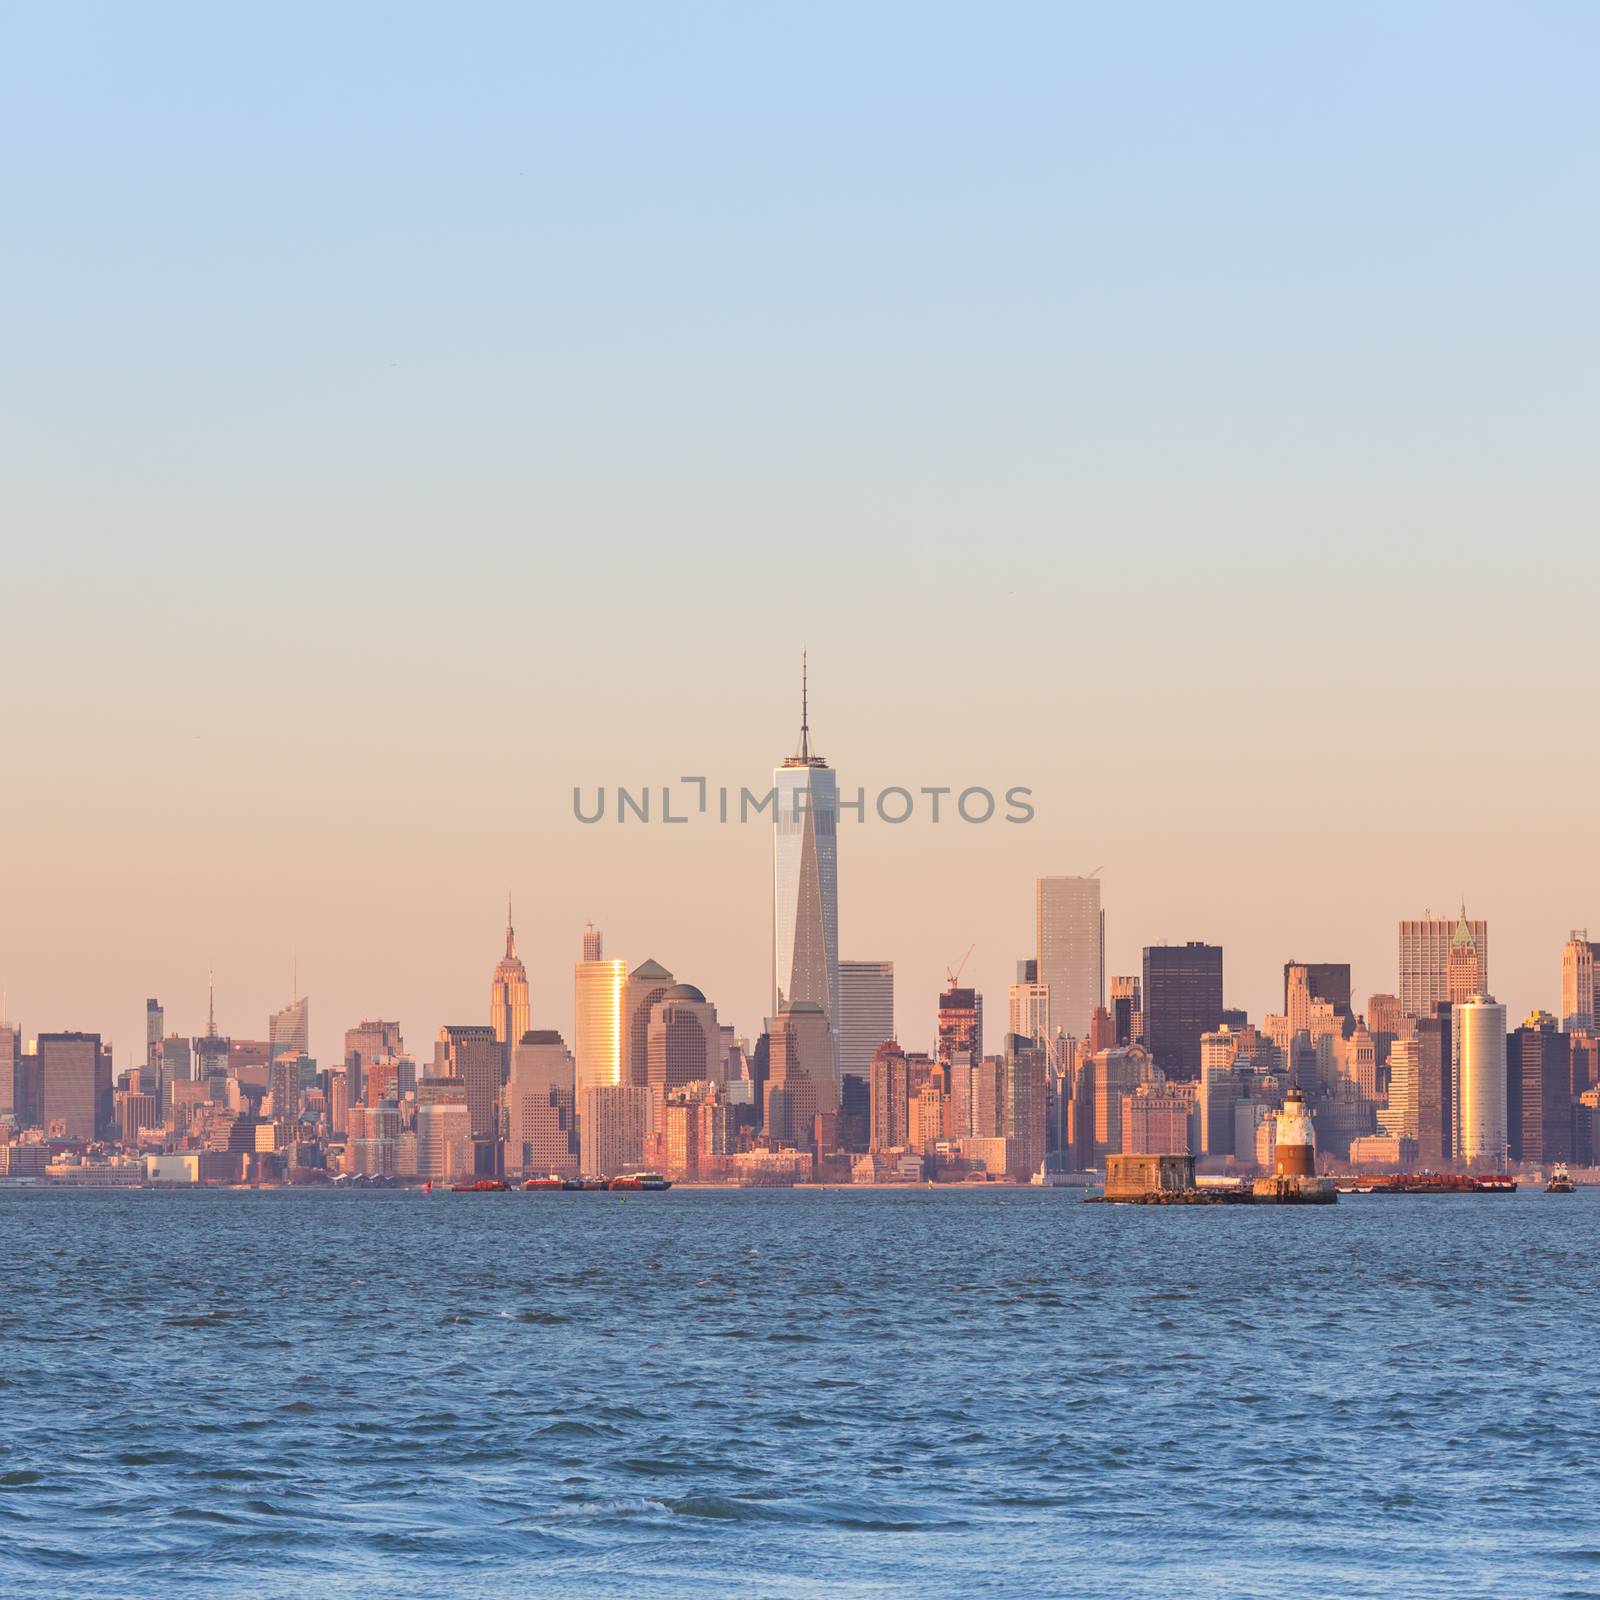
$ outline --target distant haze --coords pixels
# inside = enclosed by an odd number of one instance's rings
[[[1560,947],[1572,925],[1600,928],[1594,735],[1600,142],[1592,82],[1600,25],[1593,8],[957,8],[894,6],[621,11],[22,8],[0,21],[0,132],[9,148],[0,424],[0,983],[23,1030],[97,1028],[132,1059],[152,994],[177,1032],[201,1030],[212,961],[222,1031],[258,1038],[298,972],[323,1060],[362,1017],[396,1017],[419,1055],[442,1022],[485,1020],[509,887],[537,1025],[571,1031],[572,967],[588,919],[630,965],[654,956],[753,1035],[769,1003],[771,826],[577,824],[571,788],[672,783],[685,774],[761,789],[798,740],[799,655],[810,650],[812,734],[842,787],[1030,786],[1032,824],[841,824],[840,955],[895,960],[901,1038],[927,1045],[943,972],[966,952],[996,1042],[1015,961],[1032,953],[1034,877],[1103,868],[1108,973],[1136,971],[1146,942],[1222,943],[1229,1004],[1276,1010],[1285,959],[1352,961],[1357,1002],[1394,987],[1396,919],[1467,908],[1491,925],[1491,985],[1512,1016],[1559,1004]]]

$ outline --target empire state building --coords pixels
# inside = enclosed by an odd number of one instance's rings
[[[511,905],[508,898],[508,915],[504,956],[496,965],[491,984],[490,1023],[498,1040],[507,1054],[518,1045],[530,1027],[530,1005],[528,981],[525,966],[516,954]]]
[[[823,1009],[833,1036],[834,1074],[837,1082],[839,999],[837,901],[837,777],[821,756],[810,753],[807,676],[803,657],[800,753],[786,759],[774,773],[777,804],[774,822],[773,904],[774,910],[774,1017],[803,1001],[814,1002]]]

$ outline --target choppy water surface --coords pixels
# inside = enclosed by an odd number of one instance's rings
[[[1066,1192],[725,1193],[678,1191],[656,1196],[0,1192],[0,1592],[13,1597],[126,1596],[189,1590],[224,1596],[861,1595],[1593,1596],[1600,1592],[1599,1191],[1569,1197],[1347,1199],[1329,1210],[1179,1210],[1086,1206]]]

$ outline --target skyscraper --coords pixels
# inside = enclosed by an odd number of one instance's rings
[[[651,1009],[647,1032],[647,1079],[658,1109],[663,1103],[668,1092],[695,1082],[716,1082],[720,1080],[720,1034],[716,1011],[700,990],[691,985],[681,984],[670,987]]]
[[[309,1054],[309,998],[296,995],[288,1006],[269,1016],[268,1042],[269,1048],[269,1062],[286,1052],[297,1056]]]
[[[625,1055],[624,1048],[623,997],[628,975],[625,961],[603,959],[602,934],[591,926],[584,935],[584,958],[575,964],[575,1032],[576,1094],[580,1117],[585,1114],[588,1093],[594,1089],[624,1086]]]
[[[1461,915],[1453,932],[1446,964],[1447,999],[1454,1005],[1463,1003],[1472,997],[1487,991],[1487,972],[1477,941],[1467,921],[1463,904]]]
[[[485,1175],[492,1173],[497,1166],[492,1149],[500,1137],[500,1113],[506,1064],[502,1045],[488,1024],[443,1025],[435,1049],[434,1078],[458,1080],[464,1087],[472,1140],[477,1147],[476,1170]]]
[[[1036,945],[1037,979],[1049,991],[1049,1031],[1062,1030],[1079,1038],[1086,1032],[1092,1011],[1104,1004],[1104,921],[1101,906],[1101,886],[1098,877],[1040,877],[1036,883]]]
[[[18,1096],[21,1050],[20,1027],[0,1019],[0,1117],[13,1116],[20,1122],[22,1107]]]
[[[1284,1013],[1293,1032],[1310,1029],[1311,1006],[1320,1002],[1331,1004],[1342,1017],[1351,1016],[1351,972],[1350,963],[1289,961],[1284,967]]]
[[[161,1047],[164,1036],[164,1011],[158,999],[149,998],[146,1004],[146,1052],[145,1063],[155,1081],[159,1082]]]
[[[1008,990],[1008,1032],[1043,1043],[1049,1036],[1048,988],[1037,978],[1037,959],[1027,959],[1017,962],[1016,980]]]
[[[511,903],[508,896],[507,920],[504,955],[495,967],[491,983],[489,1020],[495,1036],[501,1045],[509,1069],[511,1052],[530,1027],[530,993],[525,965],[516,955]]]
[[[405,1053],[399,1022],[365,1019],[358,1027],[347,1029],[344,1038],[344,1063],[346,1079],[347,1104],[356,1105],[364,1098],[366,1070],[375,1062],[399,1057]]]
[[[1004,1136],[1008,1142],[1008,1164],[1011,1176],[1020,1179],[1029,1177],[1043,1167],[1046,1151],[1048,1080],[1044,1047],[1030,1038],[1011,1033],[1005,1041],[1003,1101],[1004,1105]]]
[[[773,877],[774,939],[773,1015],[778,1016],[804,1000],[816,1003],[828,1023],[834,1054],[832,1075],[837,1086],[839,1060],[836,1024],[840,1019],[837,908],[837,778],[822,757],[812,754],[809,747],[808,682],[803,657],[801,738],[799,754],[787,758],[774,774],[775,803]]]
[[[509,1077],[504,1091],[507,1134],[506,1165],[508,1171],[574,1176],[578,1173],[580,1149],[577,1128],[575,1093],[575,1063],[560,1034],[552,1030],[527,1031],[515,1047]]]
[[[1547,1012],[1535,1011],[1507,1040],[1508,1141],[1512,1159],[1540,1165],[1574,1159],[1571,1041]]]
[[[1110,978],[1110,1006],[1115,1044],[1121,1048],[1143,1039],[1143,1010],[1141,978],[1137,975],[1121,975]]]
[[[1507,1051],[1506,1008],[1481,993],[1452,1007],[1453,1079],[1456,1127],[1455,1154],[1464,1164],[1502,1169],[1508,1157]]]
[[[1202,1036],[1220,1027],[1223,1019],[1223,951],[1220,947],[1192,941],[1180,946],[1155,945],[1144,949],[1142,989],[1145,1041],[1156,1067],[1173,1079],[1194,1080],[1200,1077]]]
[[[906,1053],[892,1040],[886,1040],[875,1052],[869,1067],[870,1085],[870,1119],[869,1148],[876,1152],[904,1148],[908,1141],[910,1083]]]
[[[840,960],[839,965],[839,994],[840,1016],[837,1030],[841,1078],[853,1077],[865,1085],[871,1078],[871,1064],[879,1046],[895,1037],[894,1002],[894,963],[887,960]]]
[[[766,1086],[765,1129],[772,1138],[804,1147],[814,1146],[815,1117],[837,1112],[839,1105],[838,1080],[834,1073],[835,1051],[825,1013],[817,1002],[801,999],[770,1020],[770,1070]]]
[[[41,1118],[46,1131],[59,1129],[61,1137],[71,1140],[92,1140],[110,1133],[114,1116],[110,1064],[98,1034],[70,1032],[38,1035],[37,1045],[42,1103]]]
[[[952,987],[940,994],[937,1019],[937,1059],[947,1063],[964,1053],[969,1060],[976,1060],[983,1055],[983,1007],[981,994],[973,988]]]
[[[1464,908],[1459,920],[1427,916],[1422,919],[1402,920],[1398,925],[1398,996],[1403,1014],[1414,1017],[1432,1017],[1438,1004],[1451,1000],[1448,959],[1463,927],[1475,949],[1480,990],[1486,991],[1489,981],[1489,951],[1486,921],[1467,920]]]
[[[1597,946],[1589,941],[1586,929],[1575,929],[1563,949],[1562,966],[1562,1029],[1568,1032],[1594,1033],[1596,1010],[1596,960]]]
[[[623,1061],[620,1081],[638,1088],[649,1084],[649,1028],[654,1007],[675,984],[674,974],[653,959],[647,959],[628,976],[623,993]]]

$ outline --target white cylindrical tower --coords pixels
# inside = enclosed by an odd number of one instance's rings
[[[1452,1027],[1456,1157],[1463,1165],[1503,1169],[1507,1161],[1507,1109],[1506,1008],[1481,993],[1452,1008]]]
[[[1299,1090],[1291,1089],[1286,1096],[1283,1108],[1277,1115],[1274,1170],[1277,1177],[1309,1178],[1315,1176],[1315,1141],[1311,1114]]]

